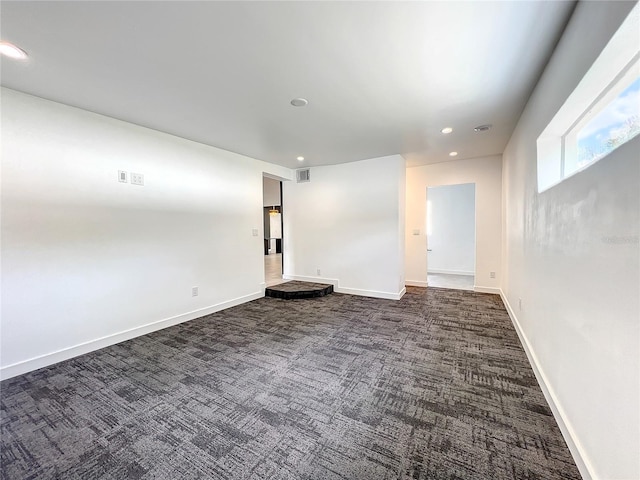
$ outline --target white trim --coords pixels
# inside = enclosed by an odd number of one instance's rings
[[[338,287],[338,288],[333,289],[338,293],[350,294],[353,295],[385,299],[396,300],[400,300],[406,292],[406,288],[404,286],[401,291],[397,293],[385,292],[368,290]]]
[[[473,271],[460,271],[456,270],[434,269],[428,269],[428,274],[432,273],[437,274],[447,274],[456,275],[475,276],[475,272]]]
[[[307,282],[317,283],[330,284],[334,286],[334,289],[338,287],[339,282],[338,279],[333,279],[320,277],[295,275],[291,275],[283,274],[282,278],[286,280],[298,281]]]
[[[572,136],[572,132],[588,121],[591,109],[596,116],[599,111],[599,99],[606,97],[609,93],[612,85],[619,80],[629,66],[638,60],[637,32],[640,24],[640,6],[636,4],[572,92],[536,140],[537,150],[537,193],[542,193],[573,175],[591,166],[594,161],[570,173],[564,171],[568,153],[565,149],[567,136]]]
[[[473,288],[468,287],[464,286],[460,286],[446,285],[447,286],[441,285],[427,285],[427,288],[448,289],[446,290],[459,290],[473,292]]]
[[[578,439],[573,428],[567,418],[564,410],[558,400],[553,389],[544,372],[531,345],[501,287],[499,293],[513,324],[543,394],[551,409],[554,417],[571,453],[581,475],[584,480],[591,480],[597,478],[592,463],[589,461],[585,451]]]
[[[283,279],[307,282],[330,284],[334,285],[334,292],[339,293],[385,299],[399,300],[406,293],[406,289],[404,286],[398,293],[391,292],[387,292],[341,287],[338,279],[333,279],[320,277],[293,275],[283,275]]]
[[[478,286],[474,286],[472,290],[476,292],[481,293],[500,294],[500,288]],[[429,287],[428,282],[423,281],[405,280],[405,286],[424,287]],[[465,290],[470,291],[469,287],[460,287],[456,286],[440,287],[435,286],[432,288],[445,288],[452,289]]]
[[[473,291],[480,293],[486,293],[500,295],[501,293],[501,289],[499,288],[493,287],[473,286]]]
[[[125,341],[159,330],[207,315],[254,300],[264,297],[264,289],[257,292],[196,310],[160,320],[85,342],[80,344],[9,365],[0,368],[0,379],[3,380],[49,366],[62,361]]]

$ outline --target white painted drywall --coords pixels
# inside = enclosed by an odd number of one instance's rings
[[[431,232],[427,232],[428,260],[428,273],[441,273],[475,275],[475,184],[461,184],[427,187],[427,203],[432,207],[427,209],[427,224],[431,226]],[[432,217],[429,220],[429,211]]]
[[[427,188],[433,186],[475,183],[476,221],[475,285],[478,290],[497,293],[501,276],[501,211],[502,157],[498,155],[488,157],[446,162],[407,169],[406,204],[406,258],[405,262],[407,285],[426,286],[427,276],[426,205]],[[495,272],[495,278],[491,278],[490,272]]]
[[[338,291],[354,294],[387,298],[400,298],[404,292],[403,254],[405,162],[400,155],[385,157],[331,166],[313,167],[310,173],[311,182],[283,182],[285,211],[284,218],[284,277],[331,282],[338,286]]]
[[[279,213],[275,214],[269,214],[270,228],[270,239],[282,239],[281,214]],[[275,241],[274,244],[275,246]]]
[[[7,89],[2,89],[2,207],[1,268],[2,279],[1,358],[2,376],[11,376],[176,322],[192,318],[229,305],[264,295],[262,172],[291,179],[291,170]],[[118,182],[118,170],[144,174],[144,187]],[[191,287],[199,286],[199,296],[192,298]]]
[[[267,177],[263,177],[263,206],[265,207],[280,206],[281,202],[280,193],[280,181]]]
[[[635,138],[592,166],[539,194],[536,183],[536,140],[580,81],[625,17],[635,2],[579,2],[568,26],[522,115],[504,153],[505,252],[504,259],[507,272],[502,285],[505,296],[527,341],[558,412],[570,445],[585,478],[610,479],[640,479],[639,357],[640,347],[640,258],[639,254],[640,208],[640,137]],[[522,309],[517,308],[522,298]]]

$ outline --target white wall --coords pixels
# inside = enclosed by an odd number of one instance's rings
[[[441,273],[475,275],[475,184],[461,184],[459,185],[447,185],[427,188],[427,204],[431,206],[431,218],[429,218],[429,208],[427,208],[427,224],[431,226],[431,233],[427,232],[428,260],[428,273]]]
[[[340,292],[385,298],[400,298],[404,292],[403,258],[405,163],[400,155],[330,166],[312,167],[310,173],[311,182],[306,183],[284,182],[283,189],[285,210],[284,217],[284,277],[289,278],[333,283]]]
[[[84,111],[2,88],[2,202],[1,273],[2,277],[1,372],[5,378],[228,306],[262,296],[264,284],[262,217],[262,173],[291,178],[290,170]],[[144,174],[145,186],[117,182],[118,170]],[[191,287],[199,286],[199,296],[192,298]]]
[[[505,263],[507,271],[502,286],[506,298],[560,425],[584,477],[612,480],[640,478],[639,408],[640,266],[638,234],[640,229],[640,137],[634,139],[594,165],[538,195],[536,181],[536,140],[587,71],[635,2],[580,2],[552,58],[529,101],[504,153]]]
[[[501,275],[501,208],[502,158],[498,155],[471,159],[446,162],[407,169],[406,210],[406,258],[405,262],[407,285],[426,286],[427,278],[426,207],[427,187],[468,183],[475,183],[476,224],[475,285],[477,290],[498,294]],[[495,272],[495,278],[491,278],[490,272]]]
[[[268,177],[263,177],[263,206],[266,207],[279,206],[281,201],[280,196],[280,180],[276,180]]]
[[[276,214],[269,214],[270,230],[270,239],[281,239],[282,237],[281,218],[281,214],[280,213]],[[275,244],[275,240],[273,243]]]

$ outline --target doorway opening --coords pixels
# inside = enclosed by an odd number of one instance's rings
[[[283,271],[283,260],[282,256],[283,248],[283,237],[282,233],[283,229],[282,208],[282,182],[273,178],[263,177],[263,201],[264,243],[264,264],[265,280],[266,288],[284,282],[282,277]]]
[[[476,240],[475,223],[475,183],[427,187],[427,287],[436,287],[469,290],[473,290],[475,282]]]

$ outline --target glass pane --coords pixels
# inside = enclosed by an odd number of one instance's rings
[[[580,130],[577,139],[578,155],[576,169],[581,168],[602,158],[621,145],[640,133],[640,77],[638,77],[611,102]]]

